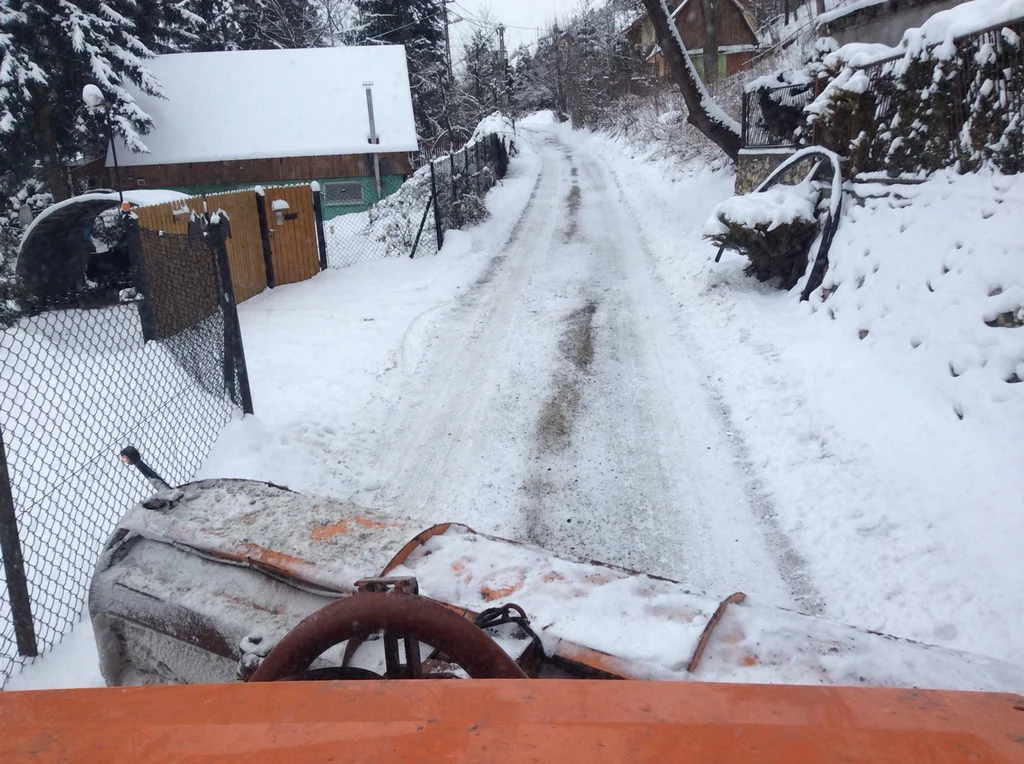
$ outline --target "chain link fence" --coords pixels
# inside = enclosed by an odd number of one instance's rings
[[[50,650],[72,628],[82,612],[96,558],[115,524],[132,505],[148,496],[151,489],[138,472],[119,463],[123,446],[136,445],[146,461],[174,485],[190,481],[208,454],[223,427],[239,410],[251,412],[252,408],[223,232],[216,225],[184,235],[140,229],[130,216],[124,220],[130,273],[98,284],[83,266],[76,291],[55,293],[52,282],[45,300],[23,299],[17,307],[0,310],[0,538],[3,542],[4,585],[0,590],[0,689],[22,662]],[[346,214],[325,215],[322,194],[316,203],[325,266],[337,268],[375,259],[436,254],[443,245],[444,232],[473,224],[487,216],[482,198],[508,170],[509,148],[493,134],[422,167],[399,190],[374,205]],[[77,264],[61,263],[62,280],[77,272]],[[44,268],[30,288],[46,291]]]
[[[217,235],[160,234],[135,228],[129,240],[136,262],[134,283],[145,285],[143,297],[119,284],[94,285],[59,300],[49,299],[44,309],[29,307],[30,298],[0,320],[0,536],[4,539],[5,586],[0,589],[0,689],[28,655],[49,651],[80,618],[97,556],[117,521],[133,504],[153,492],[139,472],[120,463],[119,454],[124,445],[136,445],[148,463],[174,485],[193,478],[226,423],[236,414],[248,394],[236,314],[220,273]],[[21,577],[18,555],[25,561]]]
[[[362,262],[391,257],[414,257],[435,254],[442,248],[444,231],[461,228],[483,219],[485,212],[483,197],[506,174],[509,160],[508,148],[497,135],[491,135],[468,145],[458,152],[433,160],[420,169],[393,194],[366,208],[359,207],[350,212],[337,212],[338,207],[321,199],[320,208],[335,211],[323,214],[323,229],[328,267],[339,268]]]

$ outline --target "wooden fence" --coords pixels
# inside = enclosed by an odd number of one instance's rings
[[[309,185],[266,187],[263,197],[271,250],[273,278],[276,286],[308,280],[321,271],[317,236],[317,231],[312,191]]]
[[[226,246],[236,301],[240,303],[258,294],[268,287],[308,280],[320,271],[320,257],[312,189],[308,184],[267,188],[262,195],[253,189],[200,196],[135,209],[139,227],[150,231],[187,234],[193,217],[211,216],[219,210],[227,214],[228,235]],[[143,252],[146,261],[161,255],[155,251],[151,255]]]
[[[188,233],[191,214],[201,215],[223,209],[229,217],[231,237],[226,242],[236,299],[239,303],[263,291],[268,285],[257,209],[258,197],[254,191],[249,190],[207,196],[205,203],[203,197],[192,197],[188,199],[139,208],[135,211],[141,228],[183,234]]]

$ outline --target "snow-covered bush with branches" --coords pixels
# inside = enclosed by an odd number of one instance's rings
[[[452,201],[451,219],[459,227],[473,225],[486,219],[488,212],[482,196],[497,183],[499,173],[503,174],[508,162],[508,150],[514,143],[516,132],[511,119],[498,111],[480,122],[467,146],[457,154],[454,163],[456,173],[453,184],[458,194]],[[362,235],[386,249],[388,256],[400,256],[410,252],[423,225],[428,236],[434,223],[433,213],[429,213],[424,224],[424,215],[433,190],[430,165],[424,165],[394,193],[372,206],[366,214],[366,225]],[[479,176],[472,179],[464,173],[465,160],[464,151],[475,152],[476,146],[496,135],[500,147],[496,170],[485,164],[479,171]],[[452,183],[449,173],[450,160],[446,157],[434,161],[438,174],[438,183]],[[439,188],[439,194],[444,197],[444,191]]]
[[[394,193],[369,208],[364,236],[385,247],[389,256],[396,256],[408,255],[412,248],[425,210],[431,194],[430,166],[423,166]],[[428,226],[433,224],[432,219],[427,221]]]
[[[778,277],[780,288],[787,290],[795,285],[807,266],[807,252],[819,229],[816,207],[820,194],[808,179],[797,185],[776,185],[766,190],[729,198],[715,207],[703,230],[704,236],[722,248],[731,249],[751,259],[746,273],[756,276],[762,282]]]

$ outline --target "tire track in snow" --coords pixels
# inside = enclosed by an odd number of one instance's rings
[[[517,442],[526,438],[515,430],[515,423],[528,419],[517,410],[533,405],[528,396],[510,396],[510,377],[518,375],[525,383],[533,376],[532,365],[544,363],[541,352],[515,327],[522,320],[534,261],[549,250],[559,224],[559,216],[547,214],[564,183],[564,167],[545,161],[530,199],[512,230],[468,292],[460,297],[438,328],[443,333],[433,351],[430,367],[412,381],[408,406],[399,407],[394,419],[399,435],[391,450],[397,465],[372,503],[398,507],[428,521],[457,520],[500,532],[508,527],[503,518],[513,510],[516,478],[510,473],[518,469]],[[497,450],[509,457],[490,458]],[[552,153],[546,141],[540,153]]]
[[[749,526],[736,533],[714,520],[719,504],[744,505],[742,492],[716,485],[715,470],[709,470],[704,441],[675,437],[683,426],[667,424],[673,410],[671,382],[662,368],[659,344],[653,340],[660,327],[641,318],[649,303],[662,297],[637,283],[636,264],[626,253],[637,246],[624,233],[633,227],[606,192],[607,184],[593,158],[582,156],[582,189],[566,198],[570,213],[565,238],[579,242],[562,248],[557,257],[573,257],[577,263],[566,290],[575,294],[578,306],[596,305],[592,318],[591,358],[586,375],[574,370],[568,357],[552,370],[551,400],[558,401],[568,379],[572,382],[574,418],[563,447],[551,449],[542,417],[538,422],[524,490],[523,520],[519,535],[559,553],[598,559],[675,578],[719,593],[738,587],[788,604],[789,599],[779,577],[768,573],[773,566]],[[564,339],[577,330],[572,319],[580,315],[580,308],[567,314]],[[697,435],[716,436],[717,423],[702,422]]]
[[[729,434],[729,445],[735,461],[742,469],[745,476],[744,488],[750,508],[756,515],[777,568],[787,585],[791,595],[802,611],[817,614],[825,612],[825,602],[811,579],[806,562],[796,549],[792,541],[779,525],[773,500],[755,466],[749,451],[732,420],[732,413],[719,387],[708,384],[708,375],[704,373],[698,382],[713,404],[724,431]],[[649,274],[668,304],[668,291],[658,274],[657,259],[641,228],[636,227],[636,240],[644,257]],[[604,170],[611,181],[619,202],[639,220],[634,203],[625,192],[614,169],[605,164]],[[692,351],[696,365],[701,364],[695,342],[686,341],[687,348]],[[673,312],[672,321],[685,335],[686,327],[681,324]],[[658,202],[666,216],[670,212]]]

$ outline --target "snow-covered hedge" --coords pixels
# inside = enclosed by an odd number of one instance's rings
[[[792,289],[806,269],[808,249],[818,232],[819,227],[816,215],[816,206],[819,195],[809,179],[797,185],[776,185],[764,191],[729,198],[715,208],[703,229],[704,236],[721,247],[731,249],[749,258],[751,263],[746,272],[762,281],[778,277],[782,289]]]
[[[455,157],[456,178],[453,185],[458,191],[458,196],[453,198],[442,188],[438,189],[442,211],[442,222],[445,227],[462,227],[482,221],[488,214],[482,197],[497,181],[507,168],[509,152],[514,145],[515,129],[510,118],[496,111],[479,124],[470,142]],[[397,191],[371,207],[365,215],[365,227],[360,231],[360,235],[385,248],[389,257],[407,255],[415,242],[432,191],[430,166],[426,165],[414,173]],[[480,177],[471,182],[464,176],[465,157],[463,152],[474,149],[477,144],[489,140],[496,135],[499,156],[495,158],[496,167],[485,166],[480,171]],[[433,161],[438,170],[436,181],[440,184],[451,183],[449,167],[453,164],[446,157]],[[432,214],[427,220],[426,225],[433,226]]]
[[[990,162],[1004,172],[1024,171],[1024,97],[1024,53],[1020,39],[1024,29],[1024,5],[1017,0],[975,0],[933,16],[919,28],[907,30],[899,47],[854,43],[841,47],[828,40],[818,42],[807,65],[799,70],[754,81],[749,89],[757,91],[762,104],[776,93],[787,94],[780,86],[819,82],[818,97],[802,108],[804,123],[795,128],[786,109],[762,109],[775,132],[794,136],[798,144],[807,144],[816,130],[818,143],[850,158],[851,172],[884,170],[892,175],[926,173],[955,165],[970,171]]]
[[[422,217],[431,193],[430,170],[428,165],[417,170],[397,191],[371,207],[368,212],[365,233],[366,237],[385,246],[389,256],[396,256],[408,255],[414,243]]]

